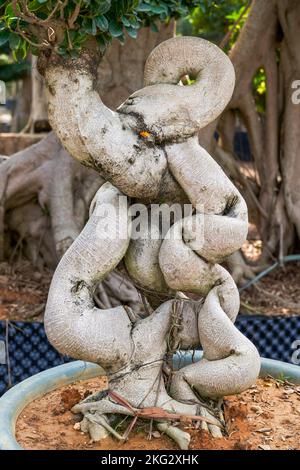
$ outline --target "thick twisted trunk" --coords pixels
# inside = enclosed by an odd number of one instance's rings
[[[53,279],[49,294],[45,320],[47,335],[57,349],[74,357],[96,362],[106,370],[109,380],[109,393],[84,401],[73,409],[84,413],[83,429],[97,426],[107,429],[107,415],[114,413],[128,414],[128,409],[113,399],[120,396],[136,409],[157,407],[162,411],[190,415],[200,414],[204,422],[208,412],[203,412],[199,396],[217,398],[244,390],[256,380],[260,366],[257,349],[232,325],[240,307],[238,292],[230,273],[217,264],[240,248],[247,235],[247,208],[241,195],[212,158],[197,142],[197,130],[214,119],[230,98],[234,82],[232,66],[224,54],[214,46],[198,38],[176,38],[159,45],[150,56],[145,67],[146,87],[135,93],[114,113],[105,106],[93,88],[94,72],[89,51],[85,51],[79,59],[62,62],[52,57],[45,72],[49,95],[49,114],[52,125],[72,155],[86,165],[93,167],[109,180],[98,192],[92,205],[92,215],[86,227],[61,260]],[[137,319],[130,309],[122,307],[98,310],[93,301],[94,285],[103,279],[125,256],[126,267],[132,277],[143,282],[143,288],[149,292],[157,287],[161,293],[171,295],[178,291],[194,292],[203,296],[203,303],[186,300],[165,302],[145,319]],[[157,237],[147,229],[137,242],[128,231],[130,212],[123,200],[123,195],[153,203],[145,208],[145,222],[152,218],[156,200],[189,202],[193,211],[190,215],[174,223],[166,234],[154,225]],[[170,397],[167,392],[162,370],[167,353],[173,353],[169,346],[185,348],[194,347],[201,343],[205,358],[198,364],[182,369],[170,378]],[[176,85],[183,73],[195,73],[196,85],[187,90]],[[211,73],[221,101],[216,107],[216,95],[208,90]],[[219,421],[210,419],[211,433],[220,436]],[[205,100],[204,108],[194,114],[198,101]],[[166,57],[168,66],[162,73]],[[180,51],[180,61],[176,57],[176,51]],[[181,132],[187,118],[186,131]],[[151,233],[149,240],[143,237]]]
[[[185,240],[181,240],[182,247],[181,252],[172,238],[166,237],[159,251],[159,264],[168,285],[176,289],[186,287],[182,272],[177,271],[177,286],[173,285],[168,272],[169,265],[186,268],[185,261],[189,263],[189,277],[189,287],[194,283],[194,291],[203,294],[209,291],[203,305],[192,301],[169,301],[164,303],[151,315],[145,319],[137,321],[132,311],[123,307],[100,310],[94,306],[92,294],[95,284],[117,265],[127,250],[130,239],[128,228],[130,221],[128,207],[119,201],[121,193],[106,182],[96,195],[96,203],[88,224],[60,262],[53,279],[48,300],[45,321],[48,338],[57,349],[74,357],[96,362],[107,371],[109,383],[109,390],[119,395],[136,409],[157,407],[172,413],[183,415],[201,415],[203,420],[207,420],[212,434],[220,437],[219,423],[211,414],[203,411],[195,390],[204,397],[216,398],[242,391],[254,382],[261,366],[256,348],[232,325],[239,309],[238,292],[229,274],[219,266],[207,263],[196,256]],[[178,322],[180,327],[172,338],[183,350],[202,344],[205,360],[191,366],[185,367],[173,375],[168,396],[162,374],[162,368],[168,348],[170,332]],[[105,415],[118,414],[132,414],[128,408],[116,403],[113,398],[97,395],[74,407],[74,412],[80,412],[85,416],[82,429],[90,431],[95,438],[95,426],[102,427]],[[202,248],[208,261],[215,259],[217,248],[209,243]],[[232,251],[236,248],[228,236],[219,253],[220,258],[222,250]],[[118,237],[111,238],[106,228],[118,225]],[[111,204],[111,209],[103,220],[103,205]],[[216,220],[214,227],[210,227],[210,235],[219,228]],[[187,260],[182,258],[182,250],[188,253]],[[241,212],[241,219],[245,225],[245,213]],[[217,280],[220,285],[212,289]],[[180,256],[179,264],[174,255]],[[177,229],[175,224],[171,230]]]

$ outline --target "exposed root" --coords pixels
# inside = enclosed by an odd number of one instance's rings
[[[115,431],[113,427],[109,425],[107,418],[103,415],[97,412],[92,413],[86,413],[84,419],[86,419],[88,423],[88,431],[91,437],[95,441],[99,441],[105,438],[110,434],[116,438],[121,441],[125,441],[125,437],[121,436],[118,432]]]
[[[201,426],[202,430],[204,430],[208,432],[213,436],[211,437],[218,438],[223,437],[223,435],[222,431],[220,427],[212,424],[206,423],[208,422],[203,421],[202,423],[201,421]],[[202,416],[210,418],[214,417],[212,413],[206,408],[202,406],[200,406],[200,411]]]
[[[80,413],[84,416],[79,428],[84,432],[88,432],[94,441],[99,441],[107,437],[108,433],[115,437],[121,441],[127,440],[138,419],[155,420],[157,428],[161,431],[165,433],[177,443],[181,449],[187,449],[190,441],[190,435],[172,424],[172,422],[189,422],[193,421],[201,423],[203,429],[207,429],[211,433],[213,437],[222,437],[222,431],[223,427],[222,423],[218,420],[204,408],[191,406],[190,411],[196,414],[186,414],[188,407],[184,404],[182,404],[183,415],[168,410],[174,408],[174,401],[170,399],[166,402],[165,407],[160,408],[156,407],[138,409],[131,406],[129,402],[114,392],[104,391],[89,397],[73,407],[72,411],[75,413]],[[124,434],[120,434],[110,425],[108,415],[112,415],[120,414],[134,417],[132,421]],[[181,404],[177,402],[176,407],[178,411],[181,409]],[[99,396],[103,398],[98,401]],[[118,400],[117,404],[114,400]]]
[[[171,425],[167,423],[157,423],[156,426],[159,431],[164,433],[178,444],[179,448],[183,450],[188,450],[191,438],[190,434],[181,430],[180,428]]]
[[[91,438],[94,442],[99,442],[111,435],[121,442],[128,440],[130,433],[137,421],[133,420],[129,427],[123,435],[120,434],[110,425],[106,416],[98,413],[99,412],[90,413],[86,412],[80,424],[80,430],[85,433],[89,434]],[[189,433],[185,432],[178,427],[166,422],[156,422],[157,429],[168,436],[175,441],[181,450],[188,450],[191,437]]]
[[[82,432],[87,433],[89,434],[91,438],[94,442],[98,442],[108,437],[109,433],[107,429],[103,426],[103,422],[105,421],[107,423],[106,417],[104,415],[100,415],[99,419],[97,419],[97,415],[93,415],[88,413],[87,412],[80,424],[80,428]]]

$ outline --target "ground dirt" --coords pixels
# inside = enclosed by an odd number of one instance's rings
[[[269,316],[300,316],[300,262],[291,262],[276,268],[258,282],[241,293],[241,310],[243,313],[256,315],[259,314]],[[251,262],[257,262],[261,253],[261,241],[253,239],[246,242],[243,247],[244,256]]]
[[[52,276],[52,271],[45,269],[39,270],[27,261],[19,261],[12,264],[5,262],[0,263],[0,320],[31,321],[42,321],[50,283]]]
[[[271,378],[258,380],[253,387],[239,395],[226,398],[224,408],[227,431],[227,436],[220,439],[213,439],[204,431],[195,428],[193,422],[183,428],[192,435],[190,449],[259,450],[300,450],[300,388],[286,381],[276,381]],[[122,444],[113,438],[109,437],[100,443],[93,443],[88,436],[77,429],[80,415],[74,415],[70,410],[73,405],[89,394],[106,387],[106,378],[97,378],[87,381],[79,382],[49,393],[29,404],[22,412],[17,422],[16,431],[17,441],[26,449],[51,449],[60,450],[71,449],[94,450],[123,450],[127,449],[138,450],[145,450],[156,449],[169,450],[176,449],[176,445],[168,438],[155,431],[153,437],[149,440],[150,421],[143,421],[131,433],[128,441]]]

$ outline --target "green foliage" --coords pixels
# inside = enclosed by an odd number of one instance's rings
[[[24,78],[30,71],[30,64],[26,61],[13,62],[12,58],[10,54],[9,44],[8,42],[0,47],[0,80],[7,82]]]
[[[14,80],[22,79],[30,70],[30,65],[27,61],[22,61],[18,63],[12,63],[9,57],[5,54],[0,54],[0,80],[7,82]]]
[[[19,0],[15,2],[5,0],[0,8],[0,46],[8,43],[16,60],[21,60],[25,58],[29,50],[37,55],[41,49],[50,48],[55,48],[58,53],[64,56],[71,55],[75,57],[89,38],[95,37],[100,49],[103,52],[114,37],[123,43],[127,34],[133,38],[137,37],[139,29],[143,26],[150,26],[153,31],[157,31],[159,22],[167,22],[172,18],[178,18],[185,15],[199,2],[195,0],[71,0],[67,1],[61,0],[33,0],[29,1]]]
[[[266,106],[266,101],[267,81],[266,74],[264,68],[260,68],[256,73],[256,75],[254,76],[252,84],[255,102],[257,111],[262,114],[265,112]]]
[[[180,26],[182,34],[190,34],[203,37],[216,43],[219,44],[225,35],[233,26],[241,14],[248,2],[247,0],[199,0],[198,5],[190,14],[189,16],[182,21]],[[238,34],[246,19],[247,12],[235,28],[231,38],[229,46],[235,42]]]

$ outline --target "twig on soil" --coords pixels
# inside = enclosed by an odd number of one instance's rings
[[[43,312],[45,308],[46,304],[44,303],[40,305],[35,309],[34,309],[32,313],[28,315],[26,315],[26,319],[31,319],[37,316]]]
[[[259,287],[256,283],[252,286],[258,291],[262,293],[269,298],[273,300],[276,299],[277,303],[278,302],[285,307],[289,309],[292,309],[298,313],[300,312],[300,305],[299,303],[287,302],[284,298],[284,300],[279,296],[275,293],[271,293],[265,289],[260,286]]]
[[[175,413],[171,413],[159,407],[149,407],[141,409],[135,408],[131,406],[129,402],[113,391],[109,391],[108,394],[113,401],[122,406],[126,408],[135,416],[145,419],[165,420],[178,421],[204,421],[210,424],[215,425],[221,428],[225,427],[215,418],[210,418],[197,415],[187,415]]]
[[[256,307],[254,307],[249,304],[245,302],[242,302],[241,300],[240,305],[243,307],[247,310],[256,314],[263,315],[262,313],[258,311]]]

